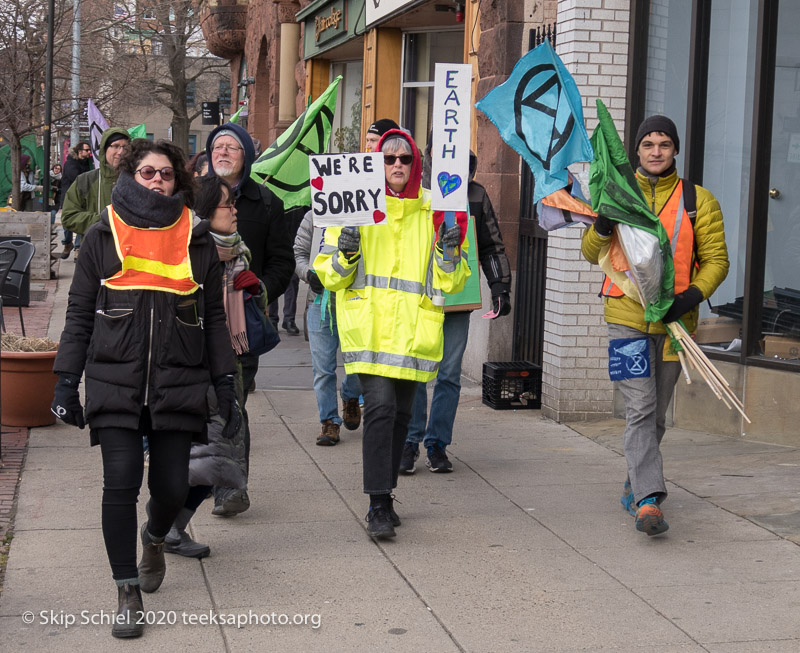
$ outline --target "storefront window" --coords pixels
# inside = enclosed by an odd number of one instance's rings
[[[651,0],[650,6],[646,81],[645,116],[660,114],[670,117],[676,125],[679,137],[683,142],[685,134],[688,91],[690,38],[691,34],[691,12],[692,0]]]
[[[332,129],[330,152],[357,152],[362,150],[361,135],[363,61],[352,61],[350,62],[332,62],[331,67],[331,81],[339,75],[343,76],[337,96],[337,104]]]
[[[779,3],[769,187],[762,190],[769,193],[767,223],[767,246],[766,250],[764,299],[761,328],[763,336],[761,342],[762,352],[766,357],[795,360],[800,358],[800,4],[784,0]]]
[[[712,340],[720,347],[734,351],[740,351],[739,331],[743,323],[744,294],[752,127],[752,115],[757,27],[757,0],[733,0],[712,3],[709,51],[707,105],[705,131],[704,172],[703,186],[709,189],[719,201],[724,218],[725,235],[730,265],[727,277],[710,300],[711,308],[705,302],[701,307],[701,317],[705,318],[706,331],[717,334]]]
[[[420,148],[424,150],[430,130],[434,80],[436,63],[446,63],[461,62],[463,49],[463,30],[454,31],[412,32],[404,34],[403,59],[403,78],[401,102],[401,126],[409,130]]]

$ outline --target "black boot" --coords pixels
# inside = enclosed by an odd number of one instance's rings
[[[127,583],[118,587],[118,606],[112,629],[112,636],[116,638],[129,638],[142,636],[144,628],[144,614],[140,586]]]
[[[148,532],[149,521],[143,524],[141,530],[141,540],[143,549],[142,556],[138,569],[141,590],[148,593],[155,592],[161,585],[165,576],[166,568],[164,553],[164,542],[156,543],[152,541]]]
[[[297,327],[294,319],[285,319],[283,323],[283,328],[289,335],[296,336],[300,334],[299,328]]]
[[[189,509],[184,507],[178,514],[170,530],[165,539],[165,551],[187,557],[200,559],[206,557],[210,554],[210,547],[194,541],[186,531],[186,528],[192,517],[195,511]]]

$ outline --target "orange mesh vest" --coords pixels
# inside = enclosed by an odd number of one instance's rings
[[[679,180],[669,199],[660,212],[658,216],[670,240],[675,273],[674,288],[675,295],[684,291],[689,287],[693,263],[694,241],[694,235],[690,217],[684,206],[683,181]],[[602,296],[622,297],[624,293],[606,276],[603,282]]]
[[[109,204],[108,208],[109,220],[117,253],[122,263],[122,269],[104,282],[106,286],[116,290],[142,289],[163,291],[183,295],[191,294],[200,286],[193,280],[188,248],[192,233],[192,222],[191,211],[185,206],[180,217],[171,225],[163,228],[145,229],[133,227],[124,222]]]

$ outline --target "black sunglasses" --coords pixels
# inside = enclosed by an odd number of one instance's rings
[[[151,180],[155,177],[156,173],[159,173],[163,181],[172,181],[175,177],[175,170],[171,167],[166,167],[159,169],[157,169],[151,166],[144,166],[134,172],[139,173],[144,180]]]
[[[403,165],[410,165],[413,161],[413,155],[409,154],[405,154],[403,155],[384,155],[384,161],[385,165],[391,166],[395,164],[395,163],[398,158]]]

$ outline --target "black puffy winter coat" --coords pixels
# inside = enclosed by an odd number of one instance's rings
[[[189,250],[193,278],[201,287],[189,296],[150,290],[113,290],[101,283],[122,269],[105,209],[99,221],[86,232],[70,290],[66,321],[54,367],[56,373],[85,374],[86,418],[92,430],[92,444],[99,443],[95,429],[110,426],[137,430],[144,406],[148,406],[153,429],[196,432],[195,440],[204,441],[208,416],[206,394],[212,379],[235,372],[236,368],[223,306],[222,271],[215,245],[208,231],[208,221],[195,219]]]

